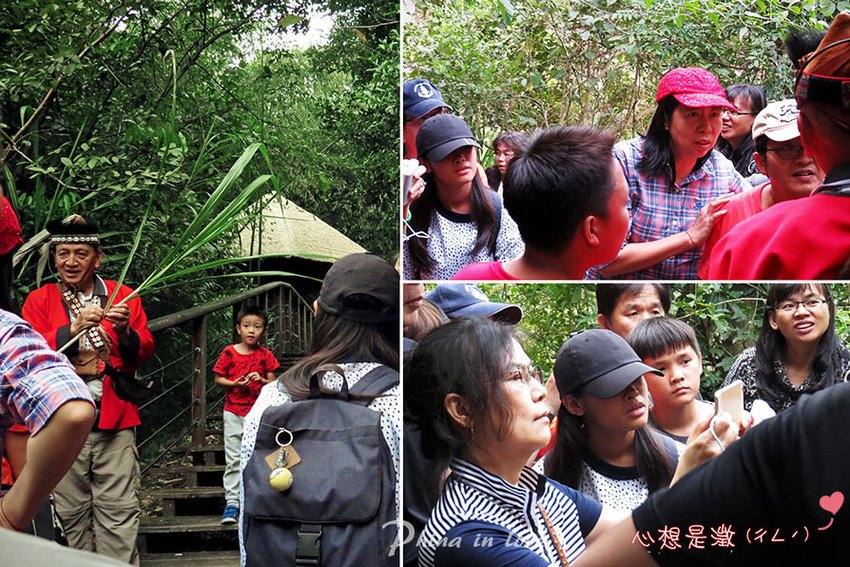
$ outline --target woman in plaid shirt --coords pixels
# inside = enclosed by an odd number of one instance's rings
[[[717,78],[702,68],[677,68],[667,73],[659,83],[656,98],[658,106],[646,135],[618,143],[613,150],[629,183],[630,228],[619,256],[613,263],[590,270],[589,277],[611,279],[615,276],[634,279],[687,280],[697,279],[697,271],[703,247],[715,220],[725,213],[724,204],[733,194],[752,189],[735,169],[733,164],[713,148],[721,131],[722,109],[734,110]]]

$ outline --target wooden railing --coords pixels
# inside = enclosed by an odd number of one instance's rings
[[[186,354],[178,359],[192,358],[191,374],[166,388],[147,404],[139,409],[143,410],[158,401],[182,384],[192,379],[190,405],[181,409],[163,425],[156,423],[157,430],[139,443],[140,448],[162,433],[185,412],[191,411],[191,425],[182,434],[174,436],[173,442],[145,466],[145,470],[162,458],[169,449],[191,432],[191,445],[203,445],[207,432],[207,427],[208,339],[207,317],[212,314],[255,298],[260,298],[256,302],[269,316],[268,336],[273,339],[269,346],[279,359],[285,353],[306,353],[311,340],[313,308],[289,283],[273,282],[223,299],[150,320],[148,326],[154,334],[167,329],[191,324],[191,345]],[[168,361],[154,373],[161,373],[163,369],[177,361]]]

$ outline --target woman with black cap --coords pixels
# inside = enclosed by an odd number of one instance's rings
[[[352,389],[371,372],[382,366],[395,370],[396,385],[371,398],[366,407],[381,414],[380,425],[385,443],[391,453],[395,479],[395,494],[398,494],[399,482],[401,422],[401,402],[397,371],[399,366],[399,274],[388,262],[374,255],[362,253],[345,256],[336,262],[326,274],[318,299],[314,304],[315,314],[310,352],[281,375],[278,380],[265,386],[245,420],[240,468],[242,478],[241,501],[245,504],[248,491],[245,470],[253,453],[264,412],[270,408],[312,398],[311,379],[317,375],[322,396],[337,396],[342,388]],[[244,566],[246,560],[245,535],[245,507],[241,517],[240,544]],[[293,467],[292,484],[304,483],[304,465]],[[249,564],[264,564],[268,557],[247,557]],[[384,558],[389,557],[391,542],[380,552]],[[330,550],[331,541],[325,541],[322,553]],[[292,445],[297,447],[300,441],[296,437]],[[398,518],[398,503],[396,499],[395,511]],[[357,397],[352,390],[351,398]]]
[[[406,235],[403,248],[404,276],[406,280],[447,280],[465,266],[472,263],[499,260],[510,260],[522,254],[524,248],[517,225],[502,206],[501,198],[485,186],[478,174],[477,143],[469,126],[459,117],[447,113],[428,118],[422,125],[416,137],[417,152],[421,163],[426,167],[424,192],[410,205],[410,213],[407,221],[412,232]]]
[[[650,405],[645,374],[664,374],[643,363],[625,339],[610,330],[590,329],[574,335],[562,345],[554,367],[554,375],[561,398],[558,414],[557,441],[546,458],[547,475],[617,510],[628,511],[637,507],[651,493],[670,485],[683,445],[661,435],[648,424]]]

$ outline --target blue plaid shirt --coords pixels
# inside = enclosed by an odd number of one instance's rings
[[[701,167],[689,175],[680,183],[671,185],[665,178],[640,174],[638,168],[642,155],[644,138],[640,137],[617,143],[614,147],[614,155],[622,167],[629,186],[629,202],[630,226],[624,244],[650,242],[685,231],[696,219],[701,208],[714,199],[728,193],[737,193],[753,189],[735,169],[733,164],[714,148]],[[681,254],[668,258],[649,268],[613,278],[620,279],[695,280],[703,248],[699,246]],[[592,279],[603,279],[597,268],[589,270],[588,276]]]
[[[93,403],[89,388],[77,374],[64,355],[52,350],[42,336],[33,330],[29,324],[11,313],[0,310],[0,455],[3,449],[3,435],[13,423],[26,423],[31,435],[36,435],[61,405],[70,400],[81,399]]]

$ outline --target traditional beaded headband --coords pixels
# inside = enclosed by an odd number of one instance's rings
[[[51,236],[51,243],[55,244],[64,243],[74,243],[91,244],[96,245],[101,243],[97,234],[91,235],[66,235],[58,234]]]

